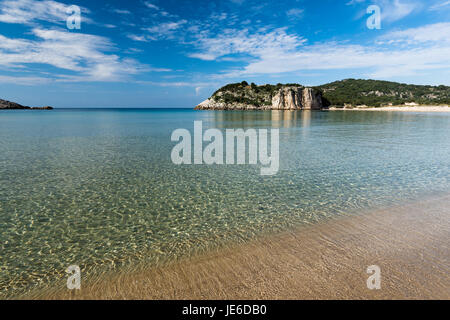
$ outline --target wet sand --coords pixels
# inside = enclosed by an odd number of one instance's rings
[[[340,108],[332,107],[328,110],[335,111],[391,111],[414,112],[450,112],[450,106],[428,106],[422,105],[420,106],[392,106],[380,107],[374,108],[376,107],[364,107],[344,108]]]
[[[346,216],[273,236],[268,236],[250,243],[226,249],[159,268],[106,276],[88,284],[82,284],[82,289],[75,293],[67,290],[33,297],[49,299],[450,299],[450,194],[400,206],[375,211],[356,216]],[[365,284],[369,275],[366,270],[369,265],[378,265],[381,269],[381,290],[369,290]]]

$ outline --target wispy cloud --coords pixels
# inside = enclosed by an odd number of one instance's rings
[[[292,18],[299,19],[303,17],[304,11],[303,9],[296,8],[292,8],[287,11],[286,14],[289,18]]]
[[[450,0],[446,0],[448,1],[442,1],[433,5],[429,8],[429,10],[434,11],[441,10],[445,8],[450,8]]]
[[[247,65],[218,73],[212,78],[240,78],[238,77],[289,73],[308,70],[363,70],[362,74],[368,77],[387,78],[409,75],[414,75],[424,72],[450,69],[450,23],[437,23],[415,28],[393,31],[380,37],[376,41],[364,45],[345,42],[326,42],[310,44],[301,36],[288,32],[282,28],[271,30],[263,30],[251,33],[248,29],[240,30],[229,29],[215,36],[207,35],[202,36],[192,43],[197,48],[196,52],[190,53],[190,57],[205,60],[219,60],[232,59],[239,55],[246,57]]]
[[[176,21],[161,23],[151,27],[142,29],[150,33],[150,38],[153,39],[165,38],[169,38],[173,37],[174,33],[183,25],[187,23],[187,20],[178,20],[180,21]]]
[[[55,23],[60,23],[65,22],[68,16],[67,9],[71,6],[59,2],[48,0],[43,1],[27,0],[6,0],[1,2],[0,3],[0,22],[8,23],[31,24],[39,21],[43,21]],[[93,22],[88,18],[83,16],[83,22]],[[81,8],[83,13],[85,14],[89,13],[89,10],[85,8]]]
[[[407,44],[430,43],[450,43],[450,22],[446,22],[442,23],[438,23],[419,27],[415,28],[411,28],[403,30],[395,31],[390,32],[380,37],[378,43],[381,44],[406,43]]]
[[[151,9],[159,10],[159,7],[148,1],[145,1],[144,3],[146,7],[147,7]]]
[[[127,37],[132,40],[140,42],[147,42],[150,40],[144,35],[138,35],[132,34],[128,34]]]
[[[21,76],[8,76],[0,75],[0,83],[20,85],[31,86],[38,85],[47,84],[52,82],[52,79],[44,77],[30,76],[31,77]]]
[[[15,68],[29,64],[41,64],[50,65],[57,68],[71,72],[71,74],[59,74],[54,77],[66,81],[70,80],[83,81],[118,81],[141,71],[145,70],[146,66],[140,65],[137,61],[130,59],[122,59],[117,55],[103,53],[114,48],[108,38],[92,35],[75,33],[71,33],[61,29],[57,29],[47,30],[39,28],[33,28],[32,33],[38,40],[18,39],[10,39],[0,34],[0,66],[6,67]]]
[[[383,22],[394,22],[402,19],[406,17],[415,12],[418,12],[421,7],[422,7],[422,3],[417,0],[374,0],[370,1],[362,0],[352,0],[348,2],[347,1],[346,5],[359,5],[363,4],[366,6],[374,4],[378,5],[381,9],[381,17]],[[365,13],[365,9],[357,16],[362,17]]]
[[[37,76],[29,77],[21,75],[2,75],[1,81],[15,79],[14,83],[25,84],[44,83],[50,81],[99,81],[104,82],[129,80],[133,75],[146,72],[167,72],[172,70],[167,68],[155,68],[140,63],[133,59],[121,57],[113,53],[118,51],[115,45],[106,37],[83,33],[71,32],[60,27],[44,28],[40,21],[59,23],[66,21],[68,5],[54,1],[16,0],[5,0],[0,3],[0,22],[21,24],[30,27],[29,38],[11,38],[0,34],[0,67],[7,71],[14,72],[25,72],[30,66],[38,75],[41,67],[50,66],[56,68],[44,77]],[[115,8],[116,13],[128,15],[129,11]],[[137,36],[129,35],[130,39],[146,41]],[[116,25],[101,25],[108,28],[116,28]],[[83,11],[89,12],[88,8]]]
[[[178,21],[165,22],[149,27],[144,28],[140,29],[145,33],[139,35],[133,34],[128,34],[127,37],[132,40],[140,42],[147,42],[166,39],[175,39],[177,32],[181,27],[187,23],[187,20],[180,20]]]
[[[272,59],[263,57],[260,61],[250,64],[243,70],[243,74],[274,73],[279,73],[305,70],[362,69],[367,70],[363,73],[367,76],[380,77],[390,77],[408,74],[414,74],[421,70],[450,68],[450,47],[444,47],[421,48],[406,50],[388,50],[380,48],[376,49],[359,45],[353,45],[326,43],[325,44],[308,47],[304,50],[291,54],[286,54],[277,58],[279,59]]]
[[[113,12],[120,14],[128,15],[132,13],[128,10],[120,9],[114,9]]]
[[[382,19],[385,21],[391,22],[399,20],[409,15],[419,8],[420,6],[419,2],[415,1],[407,1],[403,0],[403,1],[398,0],[388,1],[384,0],[379,2],[382,7]]]
[[[215,37],[205,36],[201,36],[194,42],[199,51],[189,54],[190,57],[197,58],[204,60],[213,60],[231,54],[247,54],[253,56],[275,56],[279,53],[285,52],[289,52],[304,44],[306,40],[296,35],[291,35],[287,34],[285,28],[279,28],[269,32],[262,30],[256,33],[250,33],[248,29],[238,30],[227,30],[223,33]]]

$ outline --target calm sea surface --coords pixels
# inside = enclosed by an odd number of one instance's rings
[[[302,224],[413,200],[450,190],[450,113],[362,112],[205,111],[154,109],[65,109],[50,111],[0,111],[0,296],[13,296],[31,289],[49,285],[64,287],[66,279],[65,270],[71,264],[79,265],[85,277],[142,263],[152,266],[229,244],[246,241],[260,235],[284,230]],[[174,143],[170,139],[172,131],[178,128],[193,130],[194,120],[203,120],[203,128],[280,128],[280,170],[276,176],[260,176],[260,167],[248,165],[173,165],[170,156]]]

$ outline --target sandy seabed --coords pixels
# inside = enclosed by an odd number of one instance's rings
[[[69,291],[61,286],[61,290],[42,293],[31,298],[44,299],[450,299],[450,194],[421,201],[362,214],[341,217],[280,234],[264,237],[249,243],[221,250],[161,267],[127,273],[123,272],[104,276],[87,284],[83,283],[80,291]],[[369,275],[366,268],[371,265],[378,265],[381,269],[381,290],[369,290],[366,285]]]

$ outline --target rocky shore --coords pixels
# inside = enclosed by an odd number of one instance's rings
[[[40,107],[32,107],[24,106],[14,102],[12,102],[5,100],[0,99],[0,110],[53,110],[53,107],[48,106]]]
[[[200,110],[319,110],[324,109],[337,110],[367,107],[386,108],[398,106],[406,107],[450,105],[450,87],[442,85],[438,86],[414,85],[386,81],[355,79],[345,79],[314,87],[306,87],[299,84],[281,84],[273,85],[267,84],[263,85],[249,84],[245,81],[226,85],[218,90],[208,99],[199,104],[195,109]],[[408,109],[400,109],[403,111]]]

